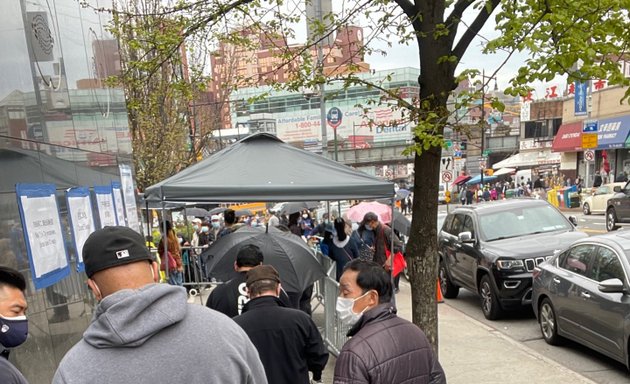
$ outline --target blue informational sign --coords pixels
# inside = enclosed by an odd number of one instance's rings
[[[49,287],[70,274],[70,269],[56,195],[56,188],[54,184],[16,184],[16,194],[29,261],[32,280],[36,290]]]
[[[343,115],[340,109],[336,107],[333,107],[328,111],[327,116],[327,121],[330,126],[334,129],[335,129],[341,125]]]
[[[574,87],[575,91],[574,104],[574,116],[582,116],[587,115],[588,111],[587,112],[588,92],[588,83],[586,82],[583,83],[575,80]]]
[[[594,120],[596,121],[585,121],[583,127],[583,133],[594,133],[598,132],[598,121]]]

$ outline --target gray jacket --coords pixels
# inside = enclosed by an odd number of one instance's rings
[[[396,309],[387,302],[367,311],[348,333],[352,338],[345,343],[336,362],[334,376],[334,384],[378,384],[382,383],[393,384],[445,384],[446,380],[442,367],[433,354],[431,347],[424,333],[415,325],[408,321],[396,316]]]
[[[103,299],[96,308],[93,320],[79,342],[67,353],[61,362],[52,383],[88,383],[92,384],[135,383],[228,383],[267,384],[265,372],[256,349],[242,329],[226,316],[201,305],[187,304],[187,297],[185,289],[164,284],[151,284],[136,290],[121,290]]]

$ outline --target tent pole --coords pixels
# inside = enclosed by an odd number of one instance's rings
[[[147,227],[147,237],[151,237],[151,228],[152,226],[150,218],[149,204],[148,201],[145,200],[146,213]],[[148,243],[147,246],[149,246]]]
[[[161,263],[166,262],[165,270],[165,274],[167,281],[169,278],[170,273],[168,265],[168,239],[166,219],[165,208],[166,204],[162,200],[162,224],[163,232],[162,230],[163,248],[163,253],[161,259]],[[166,261],[163,259],[166,258]]]

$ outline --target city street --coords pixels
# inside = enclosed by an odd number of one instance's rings
[[[483,315],[481,310],[478,296],[465,289],[461,289],[457,299],[446,299],[445,304],[457,309],[474,319],[498,331],[516,341],[521,343],[544,356],[598,383],[626,383],[630,380],[625,366],[609,358],[579,344],[566,340],[562,346],[550,346],[543,340],[540,329],[532,311],[528,309],[508,314],[504,319],[497,321],[488,321]],[[587,233],[592,236],[606,233],[604,215],[584,215],[580,209],[564,210],[563,213],[567,216],[574,215],[578,220],[578,229]],[[440,212],[446,212],[446,206],[440,206]]]

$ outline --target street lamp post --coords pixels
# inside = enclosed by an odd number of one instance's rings
[[[327,135],[326,117],[325,94],[325,85],[323,80],[319,85],[320,101],[320,119],[322,139],[322,156],[327,158],[327,146],[328,142]],[[323,44],[323,40],[319,35],[319,41],[317,44],[318,68],[320,79],[321,80],[324,74]],[[316,0],[317,8],[317,16],[320,23],[323,23],[323,13],[321,0]],[[336,146],[335,149],[335,159],[337,158],[336,151]],[[336,134],[335,139],[336,141]]]

